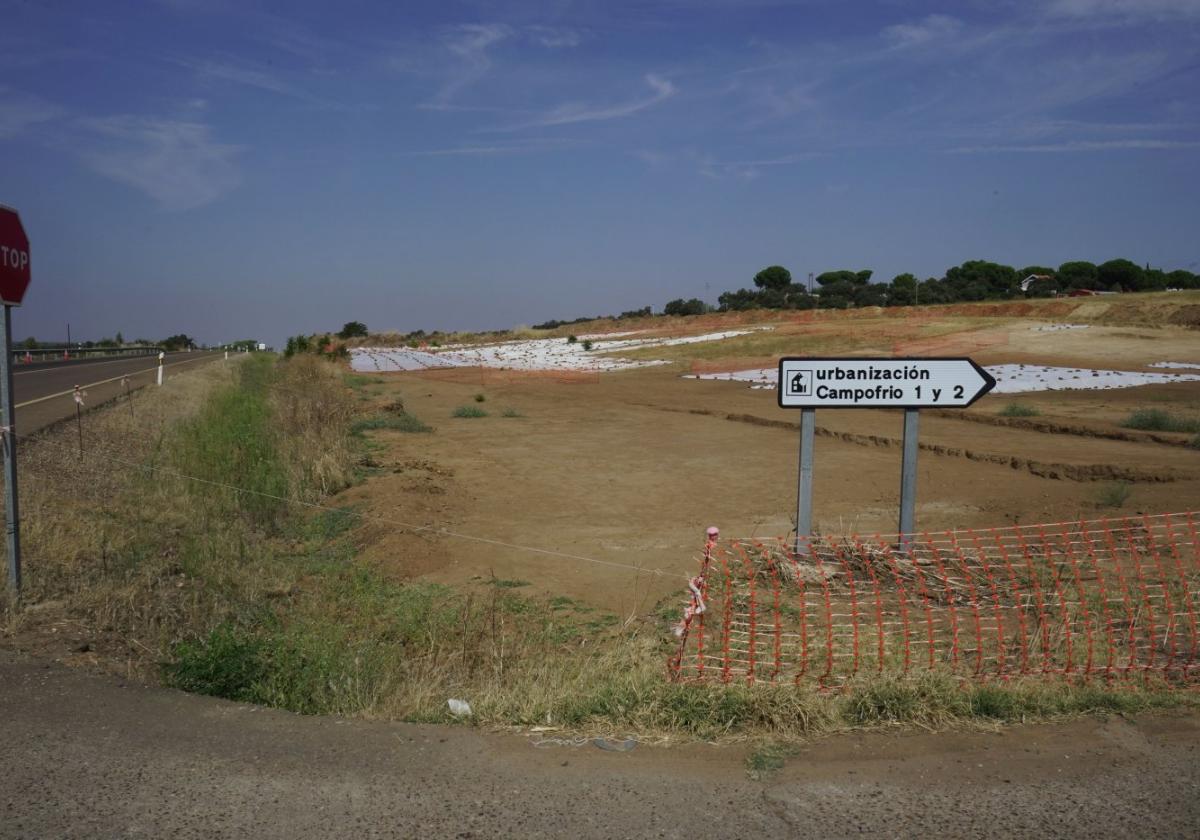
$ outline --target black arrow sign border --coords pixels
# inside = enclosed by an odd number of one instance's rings
[[[778,404],[781,409],[801,409],[806,408],[826,410],[837,409],[914,409],[937,408],[962,409],[968,408],[994,388],[997,383],[994,377],[972,359],[968,357],[877,357],[858,357],[840,356],[836,357],[796,356],[787,356],[779,358],[777,381],[777,396]],[[796,405],[784,405],[783,400],[784,392],[780,384],[783,378],[783,367],[786,362],[887,362],[891,363],[952,362],[968,362],[985,382],[983,386],[965,405],[944,406],[901,404],[883,406],[819,405],[806,406]]]

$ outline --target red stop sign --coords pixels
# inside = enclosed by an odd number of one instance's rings
[[[31,279],[29,242],[19,216],[16,211],[0,205],[0,302],[6,305],[20,305]]]

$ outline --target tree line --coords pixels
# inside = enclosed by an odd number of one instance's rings
[[[753,277],[754,288],[724,292],[718,297],[718,311],[757,309],[841,309],[870,306],[905,306],[1052,296],[1079,290],[1106,292],[1138,292],[1200,288],[1200,277],[1185,269],[1168,272],[1138,265],[1127,259],[1115,259],[1098,265],[1087,261],[1069,261],[1056,268],[1034,265],[1021,268],[976,259],[948,269],[943,277],[920,280],[910,272],[897,275],[888,283],[872,283],[872,270],[834,270],[816,276],[813,291],[794,281],[789,271],[781,266],[769,266]],[[693,314],[705,304],[694,299],[667,302],[663,314]],[[1024,291],[1021,286],[1026,279],[1033,278]]]
[[[335,342],[335,338],[344,341],[353,338],[365,338],[370,334],[364,322],[352,321],[344,324],[343,328],[335,334],[302,334],[288,337],[284,350],[285,357],[306,353],[314,353],[334,358],[347,356],[348,352],[346,345]]]

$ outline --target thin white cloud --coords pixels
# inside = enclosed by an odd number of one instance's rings
[[[898,47],[915,47],[956,35],[962,30],[963,25],[960,20],[943,14],[931,14],[920,21],[889,26],[882,31],[882,35]]]
[[[1078,140],[1043,144],[966,146],[949,149],[949,153],[962,154],[1017,153],[1050,153],[1140,150],[1175,150],[1200,148],[1200,141],[1148,139],[1127,139],[1106,141]]]
[[[1177,18],[1200,17],[1200,0],[1054,0],[1046,6],[1044,11],[1047,16],[1060,18],[1099,19],[1107,18],[1164,20]]]
[[[229,82],[295,98],[309,98],[306,94],[290,84],[267,72],[230,63],[209,61],[197,62],[182,60],[180,64],[195,71],[199,77]]]
[[[544,47],[553,49],[558,48],[566,48],[578,46],[582,40],[580,33],[574,29],[544,26],[528,26],[525,31],[530,39]]]
[[[492,62],[489,52],[492,47],[512,37],[515,31],[506,24],[489,23],[485,24],[466,24],[448,28],[443,35],[443,44],[456,60],[450,78],[435,95],[433,104],[448,105],[456,94],[484,77],[491,68]]]
[[[244,86],[289,98],[323,109],[344,111],[371,110],[375,107],[367,104],[353,104],[321,98],[273,74],[257,68],[229,62],[205,61],[195,61],[180,59],[176,63],[195,72],[201,80],[211,80]]]
[[[507,114],[530,113],[530,109],[519,109],[500,106],[474,105],[464,105],[434,102],[418,103],[415,108],[422,110],[455,113],[502,113]]]
[[[778,157],[732,161],[721,161],[705,156],[699,157],[699,172],[709,178],[723,178],[731,175],[747,180],[751,180],[761,176],[761,169],[794,165],[817,157],[817,153],[797,153]]]
[[[513,29],[507,25],[499,23],[489,23],[487,24],[466,24],[453,27],[447,30],[443,40],[447,48],[456,55],[470,62],[489,63],[485,53],[491,46],[513,36]]]
[[[209,125],[194,122],[120,115],[80,120],[80,126],[92,134],[92,142],[81,153],[85,162],[98,174],[138,190],[156,201],[166,210],[185,210],[208,204],[237,187],[241,179],[235,161],[241,147],[214,142]]]
[[[36,96],[19,93],[0,85],[0,139],[14,137],[35,125],[53,120],[61,116],[64,112],[61,108]]]
[[[652,91],[649,96],[613,105],[603,106],[596,106],[583,103],[567,103],[556,107],[532,121],[514,126],[510,126],[503,130],[514,130],[535,127],[545,127],[624,118],[653,107],[677,94],[677,89],[671,81],[654,74],[648,74],[643,78]]]
[[[579,141],[567,138],[539,138],[518,142],[456,146],[412,152],[411,156],[432,157],[482,157],[531,153],[557,150],[579,145]]]

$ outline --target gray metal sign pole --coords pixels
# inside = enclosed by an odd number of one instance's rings
[[[21,583],[21,570],[17,473],[17,439],[15,431],[15,402],[13,390],[11,340],[11,305],[4,305],[2,324],[3,361],[0,365],[0,423],[3,427],[6,532],[8,560],[8,581],[11,598],[19,597]]]
[[[919,416],[919,409],[907,407],[904,412],[902,462],[900,497],[900,510],[899,531],[901,535],[901,551],[908,552],[910,536],[915,530],[915,504],[917,484],[917,471]]]
[[[813,451],[815,428],[815,409],[806,408],[801,410],[796,529],[795,554],[799,556],[807,556],[810,552],[810,543],[812,519]]]

